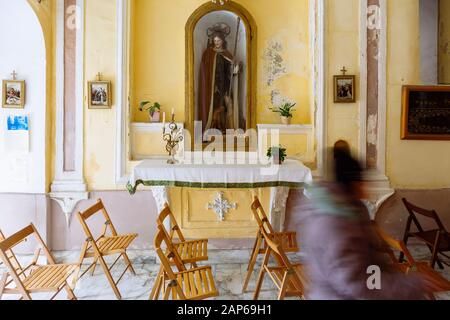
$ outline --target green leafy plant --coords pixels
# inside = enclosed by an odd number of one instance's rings
[[[267,157],[270,158],[268,159],[273,158],[274,162],[277,163],[282,164],[285,160],[287,155],[286,151],[287,149],[282,147],[280,144],[278,147],[270,147],[267,152]]]
[[[279,113],[282,117],[291,118],[293,117],[293,113],[291,112],[295,111],[294,108],[296,105],[296,103],[293,103],[287,102],[278,107],[269,107],[270,110],[276,113]]]
[[[156,112],[160,111],[161,107],[161,105],[157,102],[156,101],[153,105],[149,106],[146,109],[146,106],[150,104],[150,101],[143,101],[140,103],[139,110],[142,111],[149,111],[150,115],[153,116],[155,112]]]

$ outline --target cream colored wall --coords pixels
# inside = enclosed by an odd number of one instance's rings
[[[115,189],[115,166],[116,112],[116,102],[114,98],[116,78],[116,0],[96,0],[94,1],[85,1],[85,82],[96,79],[96,73],[101,72],[104,80],[111,80],[113,97],[112,102],[112,109],[100,110],[88,109],[85,102],[84,125],[84,152],[85,178],[90,190],[106,190]]]
[[[356,156],[359,152],[359,110],[360,106],[359,101],[360,97],[359,82],[359,56],[360,52],[359,47],[360,40],[359,27],[360,8],[358,0],[326,0],[326,9],[327,15],[326,19],[327,27],[326,35],[327,39],[326,46],[326,56],[328,73],[326,77],[327,81],[327,121],[328,125],[327,132],[327,140],[328,146],[333,146],[335,142],[341,139],[348,141],[354,151]],[[356,75],[356,95],[357,102],[350,104],[334,104],[334,84],[333,75],[339,75],[343,66],[345,66],[349,73]]]
[[[420,66],[419,27],[419,0],[388,0],[388,71],[387,75],[388,79],[387,88],[388,92],[387,119],[387,174],[394,188],[422,189],[450,188],[450,141],[400,141],[401,110],[401,97],[402,85],[420,84]]]
[[[439,10],[440,12],[439,41],[439,48],[438,52],[439,56],[439,83],[450,84],[450,0],[440,0],[440,6]]]

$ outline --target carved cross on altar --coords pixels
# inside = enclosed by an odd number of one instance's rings
[[[218,192],[214,201],[212,204],[210,203],[207,204],[207,209],[209,210],[213,209],[218,216],[220,221],[224,221],[225,219],[225,214],[227,214],[230,209],[237,209],[237,204],[235,203],[231,203],[226,199],[223,198],[224,194],[223,192]]]
[[[101,81],[102,74],[99,72],[97,75],[97,81]]]
[[[12,80],[16,80],[17,74],[15,70],[13,70],[12,74],[11,72]]]
[[[344,65],[343,69],[339,70],[343,73],[344,77],[348,71],[345,67]]]

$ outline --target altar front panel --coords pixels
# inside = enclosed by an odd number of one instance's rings
[[[232,238],[254,238],[257,231],[257,225],[251,210],[251,205],[256,195],[260,198],[265,209],[268,211],[270,203],[270,188],[250,189],[208,189],[186,188],[171,188],[169,192],[171,207],[180,226],[184,235],[189,238],[219,238],[223,239]],[[223,221],[214,209],[208,209],[209,204],[213,205],[215,200],[222,191],[222,199],[231,205],[236,205],[236,208],[231,208],[224,214]]]

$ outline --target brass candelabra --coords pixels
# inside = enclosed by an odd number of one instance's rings
[[[179,144],[181,142],[184,140],[183,134],[183,130],[179,128],[175,122],[175,117],[172,113],[172,120],[168,126],[169,132],[166,132],[166,126],[164,120],[163,129],[163,140],[166,141],[166,150],[169,154],[170,158],[167,162],[169,164],[175,164],[180,163],[174,158],[178,150]],[[165,114],[164,117],[165,119]]]

